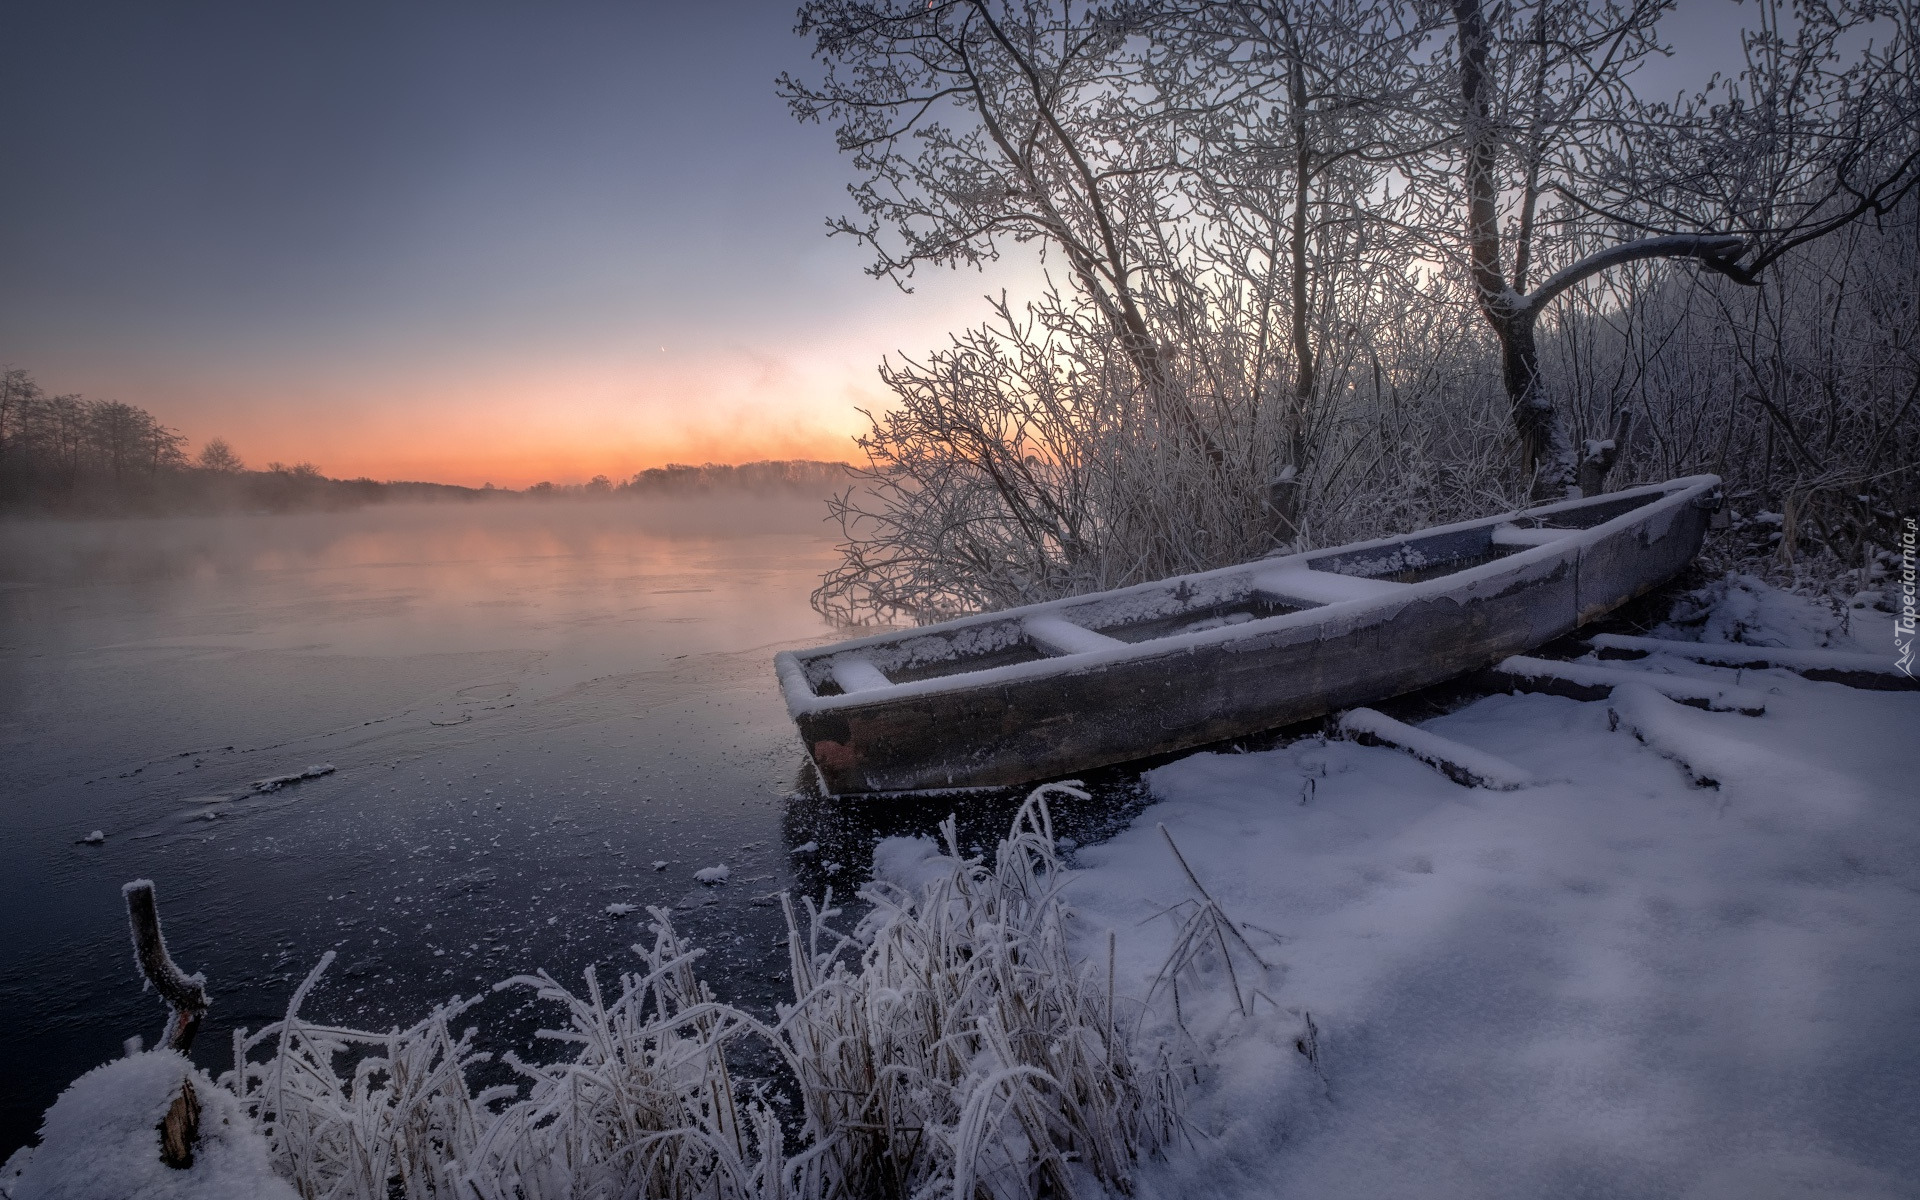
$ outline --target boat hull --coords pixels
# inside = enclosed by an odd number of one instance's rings
[[[819,696],[799,656],[783,653],[778,666],[792,715],[827,790],[837,795],[1020,784],[1235,738],[1427,687],[1536,648],[1673,579],[1697,553],[1717,499],[1717,479],[1700,477],[1671,484],[1658,498],[1564,538],[1491,563],[1404,587],[1383,598],[1327,604],[1221,631],[1129,646],[1120,653],[1069,654],[1018,667],[959,675],[927,685]],[[1416,542],[1430,555],[1458,542],[1466,551],[1515,518],[1604,515],[1609,496],[1578,506],[1560,505],[1419,534],[1189,577],[1202,582],[1297,560],[1319,572],[1342,566],[1365,578],[1367,563],[1388,560],[1396,547]],[[1009,614],[1061,608],[1059,602]]]

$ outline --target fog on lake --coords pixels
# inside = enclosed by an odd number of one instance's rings
[[[171,948],[187,971],[204,971],[215,1004],[194,1056],[217,1073],[226,1066],[231,1028],[271,1022],[325,949],[339,959],[307,1010],[325,1019],[380,1029],[417,1020],[433,1002],[539,966],[573,979],[587,963],[626,965],[650,905],[664,905],[709,954],[704,969],[719,990],[772,997],[786,959],[773,895],[788,887],[817,891],[838,874],[820,805],[790,802],[804,759],[780,701],[769,660],[776,649],[833,636],[807,600],[834,551],[818,500],[734,500],[383,507],[331,514],[89,522],[19,521],[0,525],[0,792],[6,804],[0,863],[0,1000],[5,1006],[0,1157],[28,1139],[57,1090],[140,1033],[152,1044],[164,1011],[134,973],[119,887],[138,876],[154,878]],[[500,1020],[539,1023],[518,994],[492,1003]],[[254,783],[325,764],[334,772],[263,792]],[[701,888],[695,870],[727,865],[726,886]],[[614,903],[642,906],[623,921],[605,913]],[[821,854],[790,852],[811,839]]]

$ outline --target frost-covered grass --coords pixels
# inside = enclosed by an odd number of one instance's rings
[[[794,999],[769,1023],[716,999],[694,971],[699,952],[679,940],[664,909],[652,909],[652,944],[634,946],[642,965],[606,989],[591,971],[577,994],[545,974],[507,979],[498,988],[530,988],[565,1018],[543,1036],[572,1050],[543,1065],[503,1056],[525,1082],[476,1092],[468,1081],[486,1054],[457,1023],[473,1000],[440,1007],[411,1029],[382,1035],[310,1022],[299,1011],[330,953],[295,994],[284,1021],[234,1039],[235,1069],[222,1078],[267,1140],[274,1166],[309,1200],[387,1200],[388,1196],[531,1200],[567,1197],[712,1197],[718,1200],[850,1196],[1094,1194],[1126,1190],[1141,1162],[1175,1142],[1182,1129],[1180,1067],[1168,1047],[1140,1033],[1142,1009],[1114,997],[1110,968],[1075,954],[1046,795],[1085,795],[1056,785],[1032,795],[989,865],[961,856],[949,822],[944,855],[923,841],[882,846],[896,871],[864,891],[873,908],[850,937],[832,931],[837,908],[788,909]],[[772,1053],[799,1103],[798,1117],[783,1122],[764,1081],[743,1080],[729,1064],[748,1042]]]

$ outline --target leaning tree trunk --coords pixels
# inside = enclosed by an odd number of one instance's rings
[[[1566,423],[1542,382],[1535,333],[1537,310],[1528,309],[1493,324],[1502,348],[1504,386],[1510,402],[1513,422],[1521,443],[1521,464],[1531,478],[1531,495],[1536,501],[1578,493],[1578,461]]]
[[[1454,0],[1462,101],[1462,143],[1470,274],[1478,303],[1501,345],[1504,384],[1535,501],[1580,494],[1583,483],[1598,491],[1623,446],[1627,423],[1619,424],[1613,446],[1601,442],[1583,458],[1575,449],[1564,418],[1542,381],[1535,333],[1538,319],[1554,298],[1584,279],[1625,263],[1660,258],[1690,258],[1739,282],[1751,283],[1751,275],[1735,264],[1750,250],[1745,238],[1732,234],[1684,233],[1657,235],[1611,246],[1589,254],[1556,272],[1525,294],[1525,244],[1514,282],[1508,282],[1502,257],[1495,163],[1498,149],[1488,65],[1490,40],[1480,0]]]
[[[1565,424],[1541,382],[1535,327],[1539,311],[1507,281],[1502,259],[1495,164],[1497,148],[1488,65],[1489,36],[1479,0],[1455,0],[1461,94],[1464,105],[1463,141],[1467,210],[1467,231],[1472,279],[1478,303],[1501,345],[1504,384],[1521,447],[1523,468],[1531,477],[1531,494],[1536,500],[1569,494],[1576,487],[1576,464]]]

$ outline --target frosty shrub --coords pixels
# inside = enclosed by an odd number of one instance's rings
[[[1002,299],[994,319],[922,359],[888,363],[881,374],[894,399],[857,441],[866,459],[855,485],[830,504],[842,532],[841,558],[812,598],[821,613],[847,624],[904,619],[923,623],[1214,568],[1286,549],[1355,539],[1510,507],[1521,496],[1504,447],[1505,408],[1496,378],[1471,357],[1477,334],[1446,307],[1402,311],[1326,358],[1310,422],[1273,400],[1266,383],[1271,352],[1234,323],[1210,324],[1204,312],[1185,314],[1184,352],[1163,363],[1163,387],[1177,391],[1201,438],[1168,417],[1097,313],[1056,295],[1018,314]],[[1435,356],[1435,348],[1460,347],[1456,356]]]
[[[868,461],[858,484],[832,505],[845,539],[842,562],[829,571],[813,600],[822,613],[846,622],[903,616],[920,622],[1148,580],[1260,554],[1275,545],[1263,495],[1278,426],[1238,430],[1218,412],[1191,405],[1207,436],[1203,442],[1169,419],[1113,337],[1088,310],[1054,297],[1020,315],[1001,302],[995,322],[969,331],[923,359],[887,364],[881,374],[895,401],[858,441]]]
[[[828,1174],[851,1195],[1071,1195],[1087,1177],[1110,1189],[1125,1190],[1137,1161],[1173,1141],[1182,1131],[1180,1082],[1166,1048],[1135,1044],[1129,1013],[1117,1012],[1111,976],[1072,955],[1058,888],[1061,872],[1041,787],[1023,805],[991,868],[960,856],[951,818],[940,829],[948,851],[934,879],[911,891],[881,882],[864,893],[874,906],[855,938],[861,954],[850,964],[812,905],[805,937],[788,909],[796,1002],[781,1022],[814,1136],[831,1138]]]
[[[1126,1191],[1136,1166],[1182,1134],[1181,1081],[1168,1050],[1143,1038],[1113,993],[1111,961],[1098,968],[1073,956],[1058,890],[1061,874],[1042,787],[1026,801],[990,867],[959,855],[951,820],[944,828],[949,856],[934,859],[917,889],[876,882],[862,894],[874,907],[851,937],[829,929],[838,909],[808,905],[805,926],[788,904],[794,998],[771,1024],[717,1000],[693,970],[700,953],[679,940],[664,909],[651,908],[653,943],[634,946],[642,962],[610,995],[590,969],[580,995],[542,974],[503,980],[495,989],[530,988],[565,1014],[563,1027],[540,1035],[575,1050],[546,1065],[501,1056],[526,1082],[474,1091],[468,1069],[492,1057],[454,1025],[476,1000],[443,1005],[409,1030],[380,1034],[322,1025],[300,1017],[301,1004],[334,957],[329,952],[296,992],[284,1019],[254,1034],[235,1033],[235,1069],[222,1078],[270,1143],[276,1167],[306,1200],[644,1198],[701,1197],[724,1200],[885,1196],[1034,1196]],[[769,1081],[742,1081],[728,1056],[749,1039],[771,1053],[800,1099],[800,1116],[784,1122],[765,1099]]]

